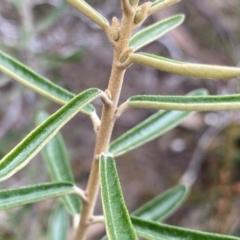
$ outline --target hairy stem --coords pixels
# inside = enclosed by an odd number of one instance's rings
[[[97,133],[94,155],[88,183],[87,187],[86,192],[87,201],[83,203],[83,206],[81,214],[81,219],[76,233],[75,240],[82,240],[86,239],[87,231],[88,227],[91,222],[99,189],[99,163],[98,158],[99,154],[103,152],[107,153],[114,125],[115,119],[115,112],[117,108],[122,86],[124,74],[126,69],[120,67],[120,57],[123,52],[127,49],[134,27],[134,14],[130,15],[126,15],[124,12],[123,16],[120,31],[120,36],[118,40],[114,43],[114,53],[113,60],[112,69],[109,82],[107,91],[111,98],[112,104],[105,104],[103,108],[101,120],[101,124]]]

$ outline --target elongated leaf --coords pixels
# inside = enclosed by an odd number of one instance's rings
[[[111,240],[132,240],[137,239],[133,228],[131,222],[129,214],[124,201],[118,176],[114,160],[112,157],[105,155],[100,155],[100,171],[101,191],[103,206],[108,237]]]
[[[68,157],[67,156],[66,148],[62,137],[60,133],[57,133],[56,136],[51,139],[41,151],[43,158],[45,161],[52,179],[54,181],[65,181],[74,183],[74,180],[71,168]],[[81,209],[79,197],[75,195],[68,195],[62,197],[64,203],[71,215],[79,214]],[[38,113],[37,118],[37,123],[38,125],[45,121],[49,116],[46,112],[42,111]]]
[[[153,13],[161,10],[168,7],[181,1],[182,0],[157,0],[153,2],[150,9],[149,10],[149,14],[153,14]]]
[[[167,33],[171,30],[175,28],[181,24],[184,20],[184,15],[180,14],[166,19],[150,26],[141,31],[132,37],[132,38],[129,44],[129,47],[132,47],[135,51],[144,46],[154,41]]]
[[[76,96],[72,93],[57,85],[53,83],[49,80],[42,76],[41,76],[26,66],[1,51],[0,52],[0,70],[4,73],[9,76],[13,79],[21,83],[37,92],[42,95],[60,104],[64,104]],[[94,108],[91,104],[87,104],[81,111],[85,114],[90,115],[96,112]]]
[[[1,190],[0,193],[0,210],[5,209],[12,208],[18,206],[43,200],[57,197],[62,196],[68,194],[74,193],[75,191],[74,185],[72,183],[64,182],[59,182],[57,183],[48,183],[18,188],[5,190]]]
[[[63,126],[72,118],[87,104],[92,101],[96,98],[101,95],[102,91],[98,89],[89,89],[81,93],[71,100],[40,125],[34,130],[25,138],[10,152],[0,161],[0,182],[10,177],[15,173],[21,169],[33,158],[58,131]]]
[[[98,12],[87,3],[85,1],[81,0],[66,0],[81,12],[93,21],[98,25],[104,29],[108,28],[109,26],[109,24],[106,18],[105,18]]]
[[[190,115],[192,114],[191,112],[175,111],[161,111],[154,114],[142,122],[131,129],[115,140],[110,144],[109,152],[115,156],[119,156],[146,143],[162,135],[166,132],[170,130],[179,124]],[[206,95],[206,91],[201,89],[190,92],[188,95]]]
[[[210,79],[228,79],[240,76],[240,68],[221,66],[209,65],[199,64],[195,64],[177,61],[170,59],[146,53],[137,53],[135,54],[129,54],[129,58],[132,62],[155,68],[159,70],[175,74],[194,77]]]
[[[158,109],[174,110],[187,111],[217,111],[240,110],[240,94],[232,94],[234,95],[212,96],[156,96],[150,95],[134,96],[129,99],[127,104],[131,107],[151,108]]]
[[[61,204],[57,204],[57,206],[55,207],[50,220],[50,224],[49,239],[52,240],[68,240],[67,235],[70,223],[69,215],[67,213],[65,209]]]
[[[162,194],[147,203],[131,214],[135,217],[137,217],[143,220],[152,221],[162,221],[168,217],[174,212],[178,209],[178,208],[184,201],[185,200],[188,193],[188,189],[189,188],[184,185],[178,185],[168,190]],[[107,240],[106,236],[101,239],[103,240]]]
[[[135,230],[138,236],[148,240],[240,240],[240,238],[236,237],[229,236],[204,232],[196,231],[188,229],[172,226],[164,224],[159,224],[155,222],[146,221],[139,218],[133,217],[131,217],[132,222]]]
[[[183,185],[178,185],[168,190],[162,194],[147,203],[134,212],[133,215],[142,219],[152,221],[162,221],[168,217],[176,211],[182,204],[185,200],[188,194],[189,190],[187,186]]]

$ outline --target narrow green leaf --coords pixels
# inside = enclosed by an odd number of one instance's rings
[[[102,94],[102,91],[98,89],[93,88],[85,91],[81,93],[75,97],[67,103],[34,130],[25,138],[11,151],[0,161],[0,182],[10,177],[15,173],[21,169],[42,149],[45,145],[60,129],[63,126],[72,118],[87,104]]]
[[[162,109],[169,110],[192,111],[217,111],[240,110],[240,94],[235,94],[231,95],[227,95],[219,96],[215,95],[209,96],[158,96],[150,95],[134,96],[129,99],[127,103],[129,107],[138,107],[145,108]]]
[[[93,21],[98,25],[104,29],[109,28],[109,24],[106,18],[105,18],[98,12],[87,3],[85,1],[81,0],[66,0],[81,12]]]
[[[168,7],[181,1],[182,0],[157,0],[153,2],[150,9],[149,10],[149,15],[161,10]]]
[[[184,185],[178,185],[168,190],[162,194],[150,201],[134,212],[131,214],[134,216],[143,219],[141,220],[154,221],[162,221],[168,217],[176,211],[184,201],[185,200],[187,195],[188,195],[189,189]],[[107,240],[107,236],[103,236],[102,240]]]
[[[74,185],[72,183],[64,182],[59,182],[57,183],[47,183],[18,188],[5,190],[1,190],[0,193],[0,210],[5,209],[11,208],[26,204],[44,200],[61,196],[74,193],[75,191]]]
[[[194,77],[212,79],[228,79],[240,76],[240,68],[234,67],[221,66],[211,65],[197,64],[182,62],[150,54],[146,53],[136,53],[131,55],[130,53],[129,58],[132,62],[136,63],[155,68],[159,70],[175,74]]]
[[[181,14],[179,14],[156,23],[144,29],[132,37],[128,47],[132,47],[135,51],[144,46],[154,41],[167,33],[181,24],[184,20],[185,16]]]
[[[155,222],[146,221],[136,217],[131,217],[131,220],[133,224],[135,230],[138,236],[144,238],[148,240],[240,240],[240,238],[236,237],[210,233],[197,231],[192,230],[163,224],[159,224]]]
[[[65,181],[74,183],[74,180],[71,168],[67,154],[65,145],[62,137],[60,133],[57,133],[46,145],[42,150],[41,152],[47,166],[50,174],[53,181]],[[79,214],[81,209],[79,197],[74,194],[75,195],[70,195],[64,196],[62,197],[64,204],[68,210],[72,215]],[[37,118],[37,124],[39,125],[46,120],[49,116],[46,112],[42,111],[38,113]]]
[[[42,95],[60,104],[64,104],[70,100],[76,95],[55,84],[51,82],[51,81],[40,75],[18,61],[14,59],[5,53],[0,50],[0,70],[7,75],[13,79],[32,89]],[[80,111],[85,114],[90,115],[95,111],[94,107],[90,104],[88,104]]]
[[[161,111],[154,114],[142,122],[131,129],[115,140],[110,144],[109,152],[115,156],[119,156],[144,144],[162,135],[166,132],[177,126],[179,124],[190,115],[192,114],[192,112],[174,111]],[[205,95],[207,94],[205,90],[199,89],[201,90],[196,90],[189,93],[188,95]]]
[[[132,240],[137,239],[133,228],[131,222],[129,214],[124,201],[118,176],[115,163],[113,158],[109,156],[105,155],[100,155],[100,172],[101,192],[106,225],[109,240]]]
[[[178,185],[166,191],[162,194],[158,196],[141,207],[133,213],[133,215],[142,219],[152,221],[162,221],[174,213],[182,204],[185,200],[188,194],[189,190],[188,186],[182,185]]]
[[[50,220],[50,224],[49,239],[52,240],[68,240],[67,235],[70,223],[69,225],[69,221],[70,222],[69,216],[65,209],[62,205],[58,203],[54,209],[51,216]]]

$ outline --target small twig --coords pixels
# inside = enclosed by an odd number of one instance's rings
[[[116,109],[115,115],[115,119],[116,118],[120,117],[125,110],[129,108],[128,103],[127,101],[123,103]]]
[[[98,132],[100,124],[101,124],[101,121],[98,116],[96,112],[94,112],[90,114],[90,117],[92,121],[94,130],[96,134]]]
[[[76,186],[75,187],[75,192],[78,196],[79,195],[83,202],[88,202],[88,200],[86,196],[85,191],[84,191]]]
[[[103,215],[99,216],[92,216],[90,219],[90,224],[101,223],[105,223],[105,219]]]
[[[74,215],[73,218],[73,229],[76,230],[77,230],[80,220],[80,215]]]
[[[124,70],[130,67],[133,63],[129,57],[127,60],[122,63],[120,61],[118,64],[118,68]]]
[[[100,96],[100,97],[102,101],[105,105],[111,105],[112,103],[111,99],[107,96],[109,95],[104,92],[102,92]]]

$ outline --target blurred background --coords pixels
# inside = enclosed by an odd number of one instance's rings
[[[166,222],[170,224],[196,229],[240,236],[240,174],[240,131],[239,127],[240,119],[239,112],[196,113],[179,126],[157,139],[118,158],[117,165],[126,202],[130,212],[155,196],[180,182],[192,185],[191,193],[185,204]],[[112,49],[101,29],[63,0],[0,0],[0,48],[56,83],[73,92],[78,93],[90,87],[106,89],[111,68]],[[140,50],[188,62],[235,66],[240,65],[240,0],[192,0],[182,2],[152,16],[145,22],[144,27],[177,13],[186,13],[186,20],[182,25],[157,41]],[[57,110],[60,106],[42,97],[0,73],[0,154],[1,158],[35,127],[35,115],[40,108],[52,113]],[[183,95],[196,88],[207,88],[211,94],[224,94],[239,93],[239,78],[228,81],[219,81],[199,79],[173,75],[138,65],[134,65],[127,71],[120,102],[124,102],[130,95],[145,94]],[[5,211],[0,211],[0,240],[16,240],[47,239],[48,220],[52,207],[57,200],[50,200]],[[69,157],[77,184],[85,190],[92,158],[95,136],[91,121],[81,113],[60,130],[67,145]],[[49,181],[49,176],[41,156],[37,155],[25,168],[0,185],[2,189],[27,185]],[[113,135],[114,139],[152,114],[152,110],[131,109],[127,111],[117,120]],[[121,17],[120,0],[86,1],[110,20],[114,16]],[[96,224],[91,229],[89,239],[96,240],[104,234],[104,226]],[[101,101],[94,101],[99,115],[101,112]],[[99,200],[95,214],[102,214],[101,204]]]

